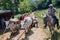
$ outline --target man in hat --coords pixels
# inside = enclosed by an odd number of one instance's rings
[[[54,19],[54,20],[57,24],[58,29],[59,27],[59,25],[58,20],[55,14],[56,10],[53,6],[54,5],[50,4],[48,10],[48,15],[51,15]],[[43,26],[46,27],[47,25],[47,21],[46,24]]]
[[[48,10],[48,14],[52,16],[55,16],[56,9],[52,7],[54,6],[51,4],[50,3]]]

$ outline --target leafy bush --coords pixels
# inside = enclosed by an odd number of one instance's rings
[[[36,10],[37,10],[40,9],[38,10],[48,8],[48,5],[52,3],[54,6],[60,6],[59,3],[60,5],[60,0],[22,0],[24,1],[20,2],[18,10],[20,11],[18,12],[30,12]]]
[[[20,2],[18,10],[20,11],[18,12],[23,12],[21,11],[25,12],[29,12],[39,9],[40,9],[44,8],[42,9],[47,8],[47,7],[49,0],[47,3],[47,0],[25,0],[22,2]]]
[[[60,7],[60,0],[52,0],[52,4],[56,7]]]
[[[9,0],[1,0],[0,4],[1,3],[2,3],[1,6],[2,9],[10,9],[12,5],[11,1]]]
[[[20,13],[22,11],[25,12],[29,12],[33,9],[32,8],[28,0],[24,0],[22,3],[21,1],[18,9]]]

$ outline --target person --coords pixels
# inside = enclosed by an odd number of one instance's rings
[[[48,15],[51,15],[53,18],[55,23],[56,21],[57,25],[57,28],[59,28],[59,24],[58,19],[55,14],[56,10],[53,6],[53,4],[50,4],[48,10]],[[45,22],[46,18],[45,16],[44,23],[44,27],[45,29],[47,25],[47,21],[46,20]],[[46,14],[46,16],[47,16],[47,15]]]

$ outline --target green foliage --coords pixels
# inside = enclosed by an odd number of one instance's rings
[[[52,3],[55,7],[56,4],[56,0],[52,0]]]
[[[18,0],[14,2],[16,3],[12,4],[11,0],[0,0],[0,9],[12,9],[10,8],[14,9],[11,7],[15,7],[16,11],[18,9],[19,12],[30,12],[35,10],[48,8],[48,5],[52,3],[54,6],[60,6],[59,3],[60,5],[60,0]]]
[[[1,0],[0,4],[2,5],[0,6],[2,9],[10,9],[11,6],[12,4],[10,0]],[[2,3],[2,4],[1,3]]]
[[[60,8],[60,0],[56,0],[56,6],[59,6]]]
[[[60,0],[52,0],[53,5],[57,7],[60,7]]]
[[[20,13],[22,11],[27,12],[31,12],[31,11],[43,8],[46,8],[47,2],[46,0],[25,0],[22,2],[20,2],[18,10],[19,10]]]
[[[24,11],[24,12],[28,12],[31,11],[32,8],[28,0],[24,0],[23,2],[20,2],[19,9],[18,7],[19,12]]]
[[[38,5],[44,0],[29,0],[31,2],[28,2],[32,4],[30,5],[36,8],[38,8]]]

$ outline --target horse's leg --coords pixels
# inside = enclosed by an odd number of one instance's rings
[[[52,27],[50,27],[50,32],[52,35]]]
[[[16,27],[17,29],[15,30],[19,31],[19,24],[17,24]]]
[[[27,26],[26,29],[26,35],[28,32],[29,28]]]
[[[53,30],[53,26],[51,25],[49,25],[50,34],[54,33],[52,32]]]
[[[28,23],[28,33],[30,31],[31,25],[32,24]]]
[[[28,25],[27,24],[23,25],[25,26],[25,32],[27,35],[28,29]]]
[[[48,27],[47,26],[47,18],[44,18],[43,20],[44,24],[44,28]]]
[[[38,28],[38,23],[35,24],[36,28]]]
[[[10,26],[10,30],[13,34],[14,32],[14,26]]]
[[[57,29],[59,29],[59,22],[57,17],[55,17],[56,24],[55,22],[56,25],[57,23]]]
[[[38,27],[38,22],[36,25],[37,29]]]
[[[57,18],[57,29],[59,29],[59,22]]]
[[[56,24],[54,22],[53,27],[54,29]]]

